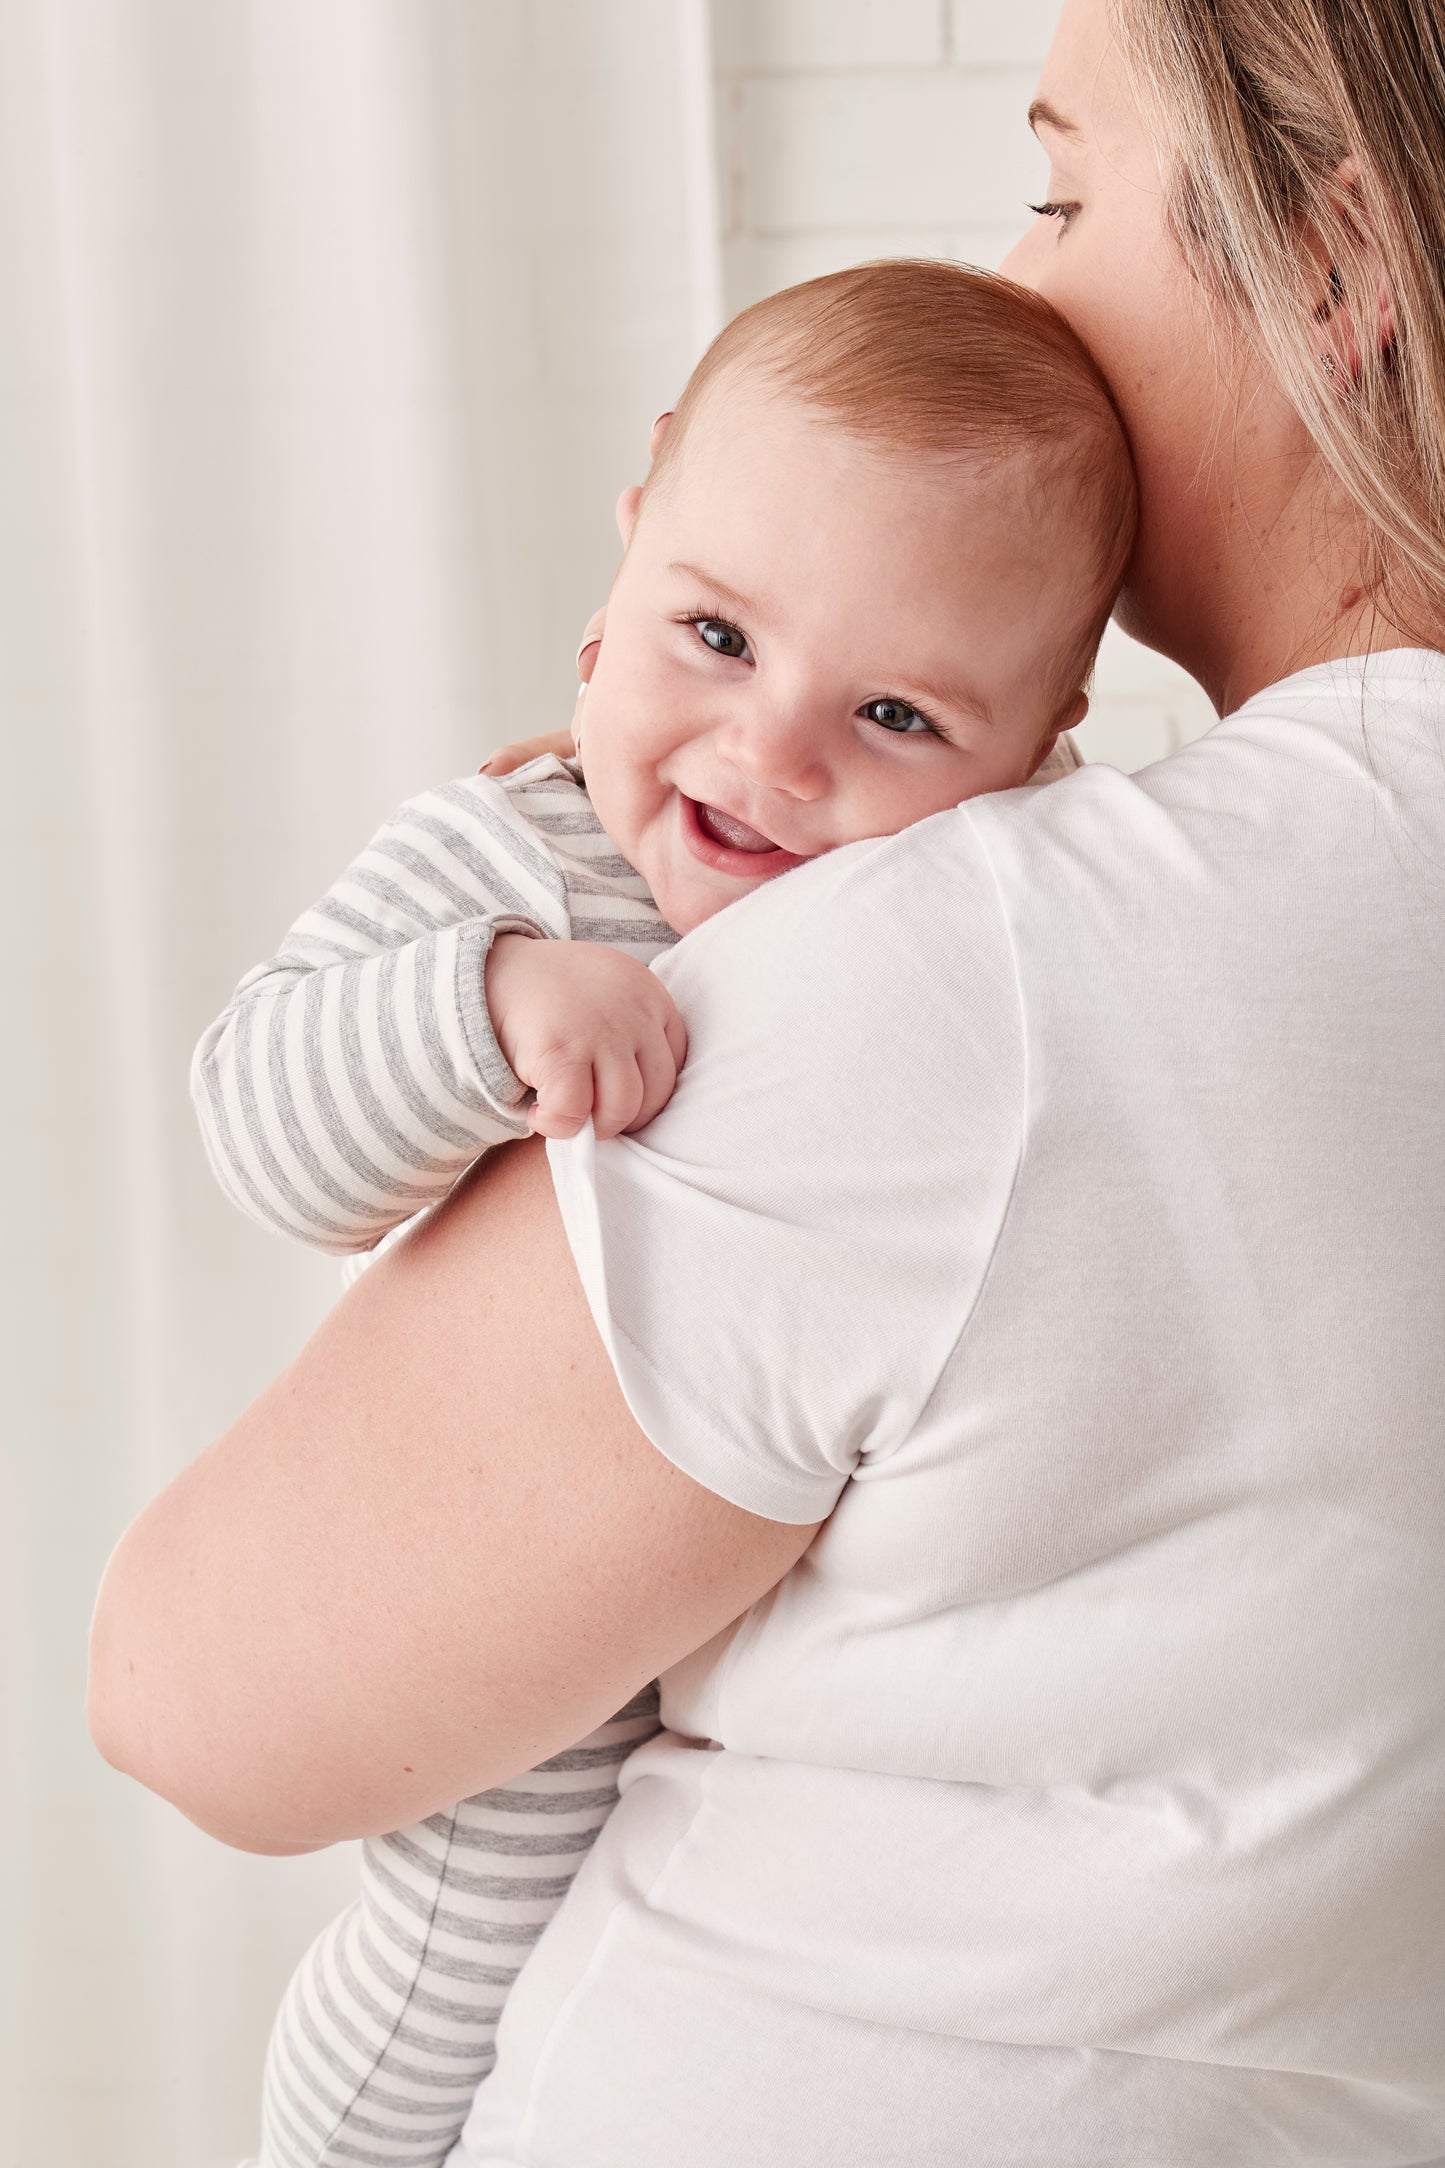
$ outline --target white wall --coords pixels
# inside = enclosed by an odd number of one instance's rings
[[[84,1619],[104,1555],[131,1511],[283,1364],[336,1284],[327,1262],[277,1246],[229,1211],[206,1174],[185,1099],[188,1048],[231,985],[397,797],[569,712],[572,641],[615,560],[610,501],[716,313],[711,238],[722,222],[729,303],[857,257],[918,249],[997,259],[1038,176],[1021,116],[1053,6],[1031,0],[714,0],[720,204],[711,203],[703,0],[251,0],[202,12],[179,0],[0,0],[0,714],[11,785],[1,819],[17,1047],[0,1098],[11,1153],[9,1270],[0,1309],[0,1818],[7,1961],[0,1987],[0,2067],[10,2159],[75,2168],[231,2168],[254,2137],[256,2081],[271,2008],[296,1954],[352,1883],[346,1858],[274,1861],[229,1856],[99,1763],[83,1733]],[[1198,713],[1150,661],[1111,663],[1093,749],[1134,763]]]
[[[870,257],[898,254],[942,255],[994,266],[1027,222],[1026,201],[1044,193],[1045,167],[1023,118],[1058,11],[1058,0],[713,0],[726,293],[730,311],[788,284]],[[1088,755],[1132,770],[1176,748],[1215,719],[1204,696],[1181,672],[1111,629],[1101,661],[1093,715],[1078,735]]]
[[[106,1555],[132,1513],[286,1363],[338,1289],[334,1262],[269,1237],[230,1209],[207,1172],[186,1092],[190,1047],[235,983],[403,795],[473,767],[501,739],[566,722],[573,702],[573,645],[617,558],[610,507],[713,313],[716,220],[706,126],[713,86],[697,0],[62,0],[0,0],[0,918],[9,931],[0,1131],[6,1141],[7,1238],[0,1261],[0,2163],[76,2168],[232,2168],[254,2146],[263,2045],[284,1979],[314,1933],[356,1887],[344,1853],[278,1861],[228,1853],[98,1759],[83,1716],[87,1615]]]

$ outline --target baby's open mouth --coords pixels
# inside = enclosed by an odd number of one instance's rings
[[[713,841],[725,847],[753,853],[771,852],[779,848],[772,840],[735,817],[703,803],[694,801],[699,825]]]
[[[803,855],[790,851],[737,816],[679,791],[677,795],[682,843],[691,856],[713,872],[748,884],[764,881],[801,863]]]

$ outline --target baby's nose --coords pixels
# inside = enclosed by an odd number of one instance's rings
[[[719,735],[719,751],[753,781],[811,802],[823,796],[829,787],[829,769],[824,754],[824,735],[816,719],[795,710],[773,710],[734,719]]]

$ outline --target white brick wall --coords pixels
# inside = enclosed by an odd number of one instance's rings
[[[953,0],[947,10],[950,57],[974,68],[1021,63],[1035,73],[1048,47],[1059,10],[1058,0]]]
[[[824,69],[931,66],[945,56],[948,8],[938,0],[816,0],[717,0],[714,9],[717,64],[721,70],[764,72],[796,70],[812,74]]]
[[[730,311],[785,285],[867,258],[899,254],[948,256],[991,265],[999,261],[1027,221],[1026,202],[1045,187],[1045,167],[1023,118],[1058,11],[1058,0],[713,0],[726,293]],[[1179,746],[1214,720],[1208,702],[1184,674],[1111,629],[1100,664],[1093,715],[1079,735],[1089,757],[1133,769]]]

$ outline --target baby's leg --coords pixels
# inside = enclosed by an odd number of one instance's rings
[[[455,2144],[478,2084],[491,2068],[499,2012],[528,1951],[554,1913],[617,1798],[617,1772],[631,1749],[658,1731],[656,1688],[650,1688],[591,1737],[506,1787],[476,1797],[407,1831],[366,1842],[361,1898],[318,1939],[292,1978],[273,2031],[265,2074],[261,2168],[354,2168],[358,2162],[436,2168]]]

